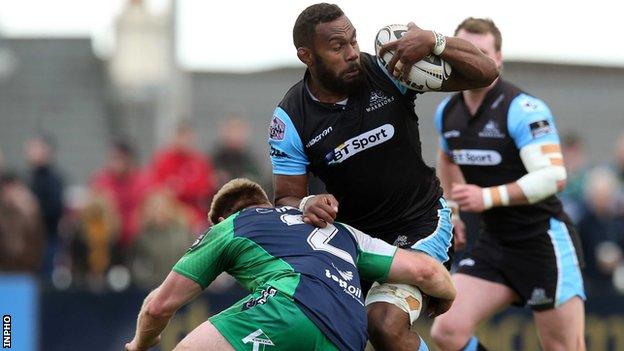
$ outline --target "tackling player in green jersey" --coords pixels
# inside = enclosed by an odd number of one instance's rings
[[[324,228],[317,228],[304,222],[300,211],[290,207],[274,208],[259,185],[244,179],[236,179],[226,184],[214,197],[210,213],[211,222],[218,223],[199,238],[175,266],[164,282],[147,296],[139,314],[135,338],[125,346],[127,350],[144,350],[159,343],[160,334],[176,310],[202,292],[221,272],[226,271],[251,292],[249,296],[200,325],[181,341],[175,350],[363,350],[366,344],[366,314],[359,278],[415,285],[432,299],[426,311],[433,317],[448,310],[456,294],[447,271],[440,263],[426,254],[399,249],[341,223],[330,224]],[[418,313],[422,307],[415,298],[408,307]]]

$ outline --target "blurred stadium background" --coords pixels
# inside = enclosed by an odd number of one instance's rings
[[[14,350],[119,350],[133,335],[136,315],[145,294],[162,280],[173,263],[207,225],[204,213],[214,191],[231,177],[247,176],[271,188],[271,176],[266,139],[267,122],[277,102],[303,72],[302,66],[280,56],[271,61],[273,40],[251,44],[242,31],[227,40],[215,42],[214,37],[227,35],[229,28],[215,28],[228,20],[253,32],[255,25],[274,26],[268,5],[249,5],[267,17],[255,23],[242,22],[232,10],[245,2],[233,2],[226,10],[204,4],[207,23],[200,26],[200,40],[191,41],[182,34],[191,30],[184,21],[198,23],[190,1],[118,1],[111,7],[99,2],[91,9],[109,17],[108,28],[94,34],[55,32],[53,26],[36,32],[16,25],[15,16],[46,17],[46,7],[15,10],[17,1],[1,0],[0,13],[0,314],[11,314]],[[624,350],[624,111],[624,56],[607,57],[606,46],[584,42],[582,48],[606,48],[583,55],[549,52],[540,39],[521,41],[510,49],[504,69],[504,77],[546,101],[554,111],[563,142],[570,183],[561,196],[580,230],[586,261],[588,350]],[[245,294],[226,276],[222,276],[201,299],[179,312],[163,336],[162,350],[171,349],[183,334]],[[497,350],[538,350],[537,338],[527,311],[519,309],[497,316],[480,330],[480,338]],[[433,166],[436,142],[432,119],[434,109],[444,94],[424,94],[417,101],[424,155]],[[288,16],[277,40],[276,53],[285,45],[292,58],[290,31],[297,13],[310,3],[299,1],[286,4]],[[193,46],[213,48],[202,55],[220,57],[220,62],[201,64],[180,56],[180,50],[192,50]],[[487,11],[461,8],[449,14],[447,35],[463,17],[489,15]],[[363,15],[355,2],[345,2],[344,10],[358,29]],[[257,56],[240,53],[229,56],[227,42],[250,46]],[[618,34],[589,29],[578,23],[582,30],[616,41]],[[511,19],[502,18],[503,47],[513,40],[505,33]],[[390,16],[372,25],[372,29],[403,19]],[[568,34],[580,42],[587,38],[567,27]],[[91,19],[67,16],[87,27]],[[478,224],[467,215],[473,238]],[[375,34],[358,30],[360,41]],[[605,22],[616,26],[615,18],[607,14]],[[423,21],[435,24],[435,17]],[[237,62],[228,66],[228,57]],[[530,38],[531,28],[523,28]],[[538,2],[528,4],[538,9]]]

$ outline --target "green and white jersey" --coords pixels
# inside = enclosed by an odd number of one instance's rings
[[[226,271],[250,291],[269,285],[291,297],[324,334],[342,350],[363,350],[366,343],[366,315],[359,277],[372,281],[385,281],[397,248],[377,239],[373,238],[340,222],[322,229],[303,223],[301,212],[291,207],[276,208],[249,208],[235,214],[213,227],[196,242],[174,267],[174,271],[196,282],[204,289],[222,272]]]

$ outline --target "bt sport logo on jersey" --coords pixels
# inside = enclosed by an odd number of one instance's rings
[[[325,159],[328,165],[337,164],[342,162],[362,151],[379,145],[391,139],[394,135],[394,127],[390,124],[384,124],[384,125],[356,136],[344,142],[333,150],[326,154]]]

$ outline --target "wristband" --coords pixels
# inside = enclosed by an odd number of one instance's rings
[[[299,211],[304,212],[306,203],[312,198],[316,196],[314,195],[310,195],[305,197],[300,201],[299,207]]]
[[[493,207],[493,204],[492,193],[490,188],[483,188],[482,191],[483,201],[485,210],[487,210]]]
[[[510,200],[507,187],[506,185],[502,185],[497,187],[500,195],[500,205],[504,206],[508,206],[510,202]]]
[[[434,35],[435,39],[435,44],[432,53],[437,56],[441,55],[445,48],[446,44],[446,37],[443,35],[434,31],[432,31]]]

